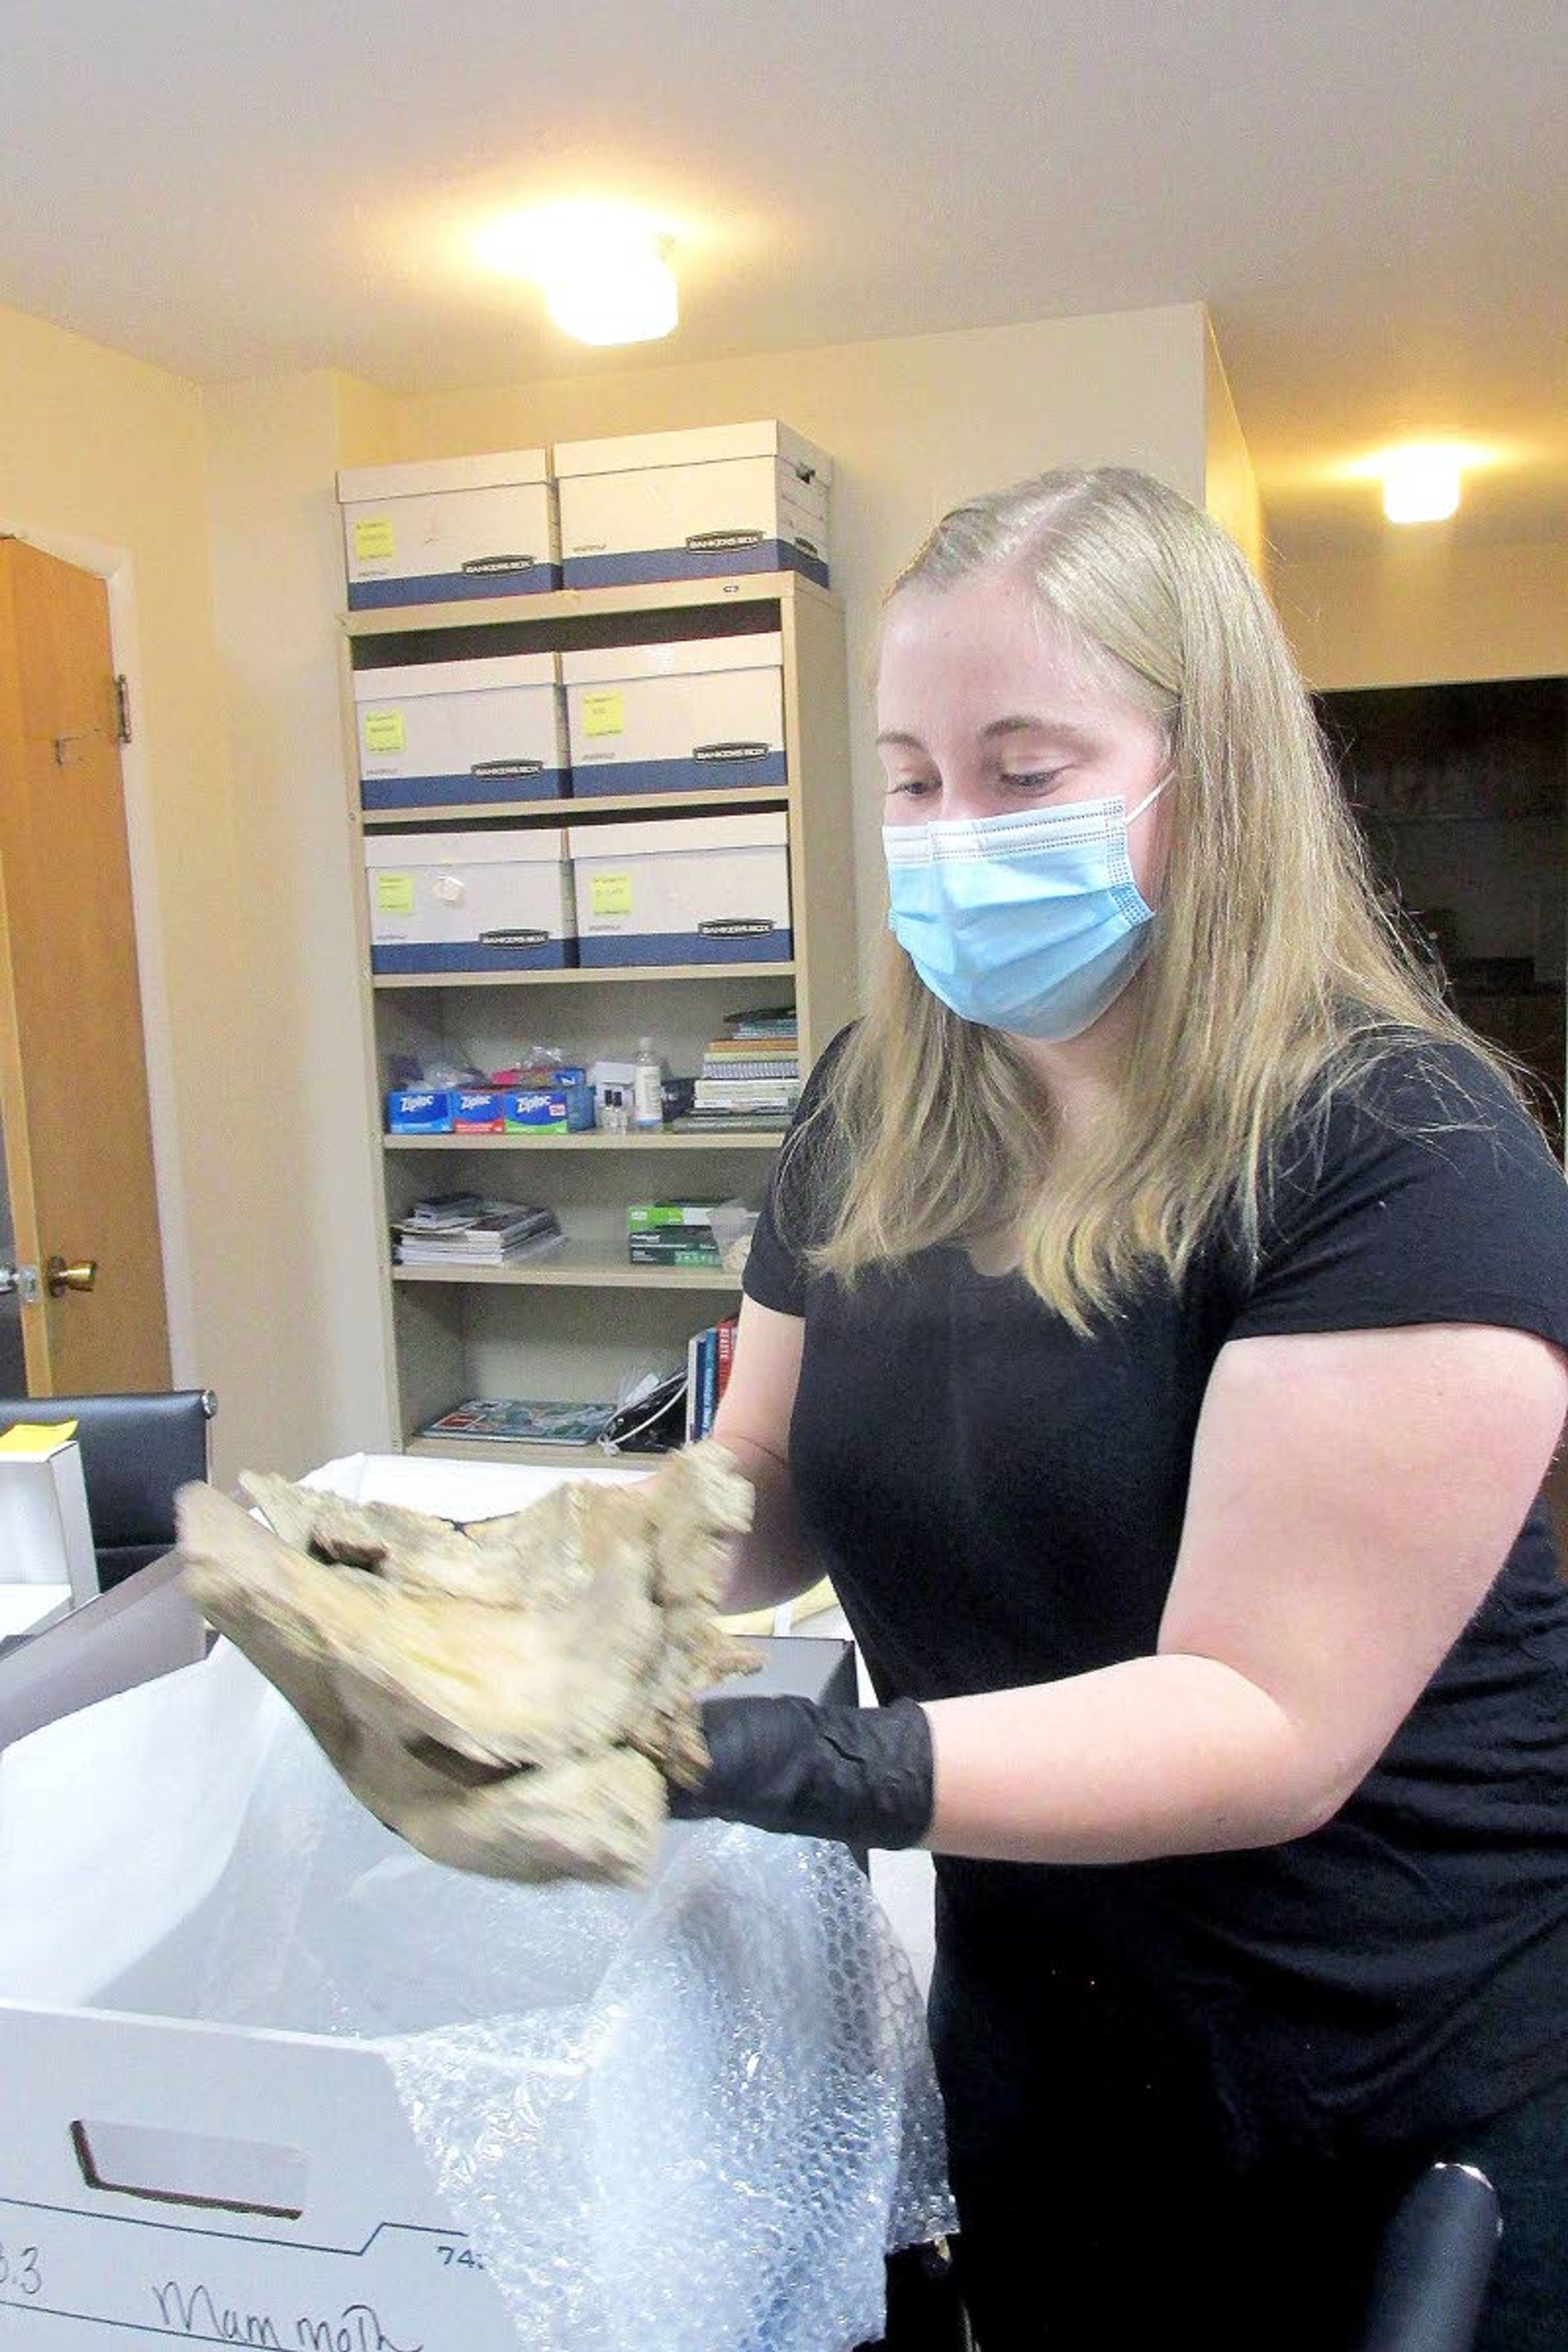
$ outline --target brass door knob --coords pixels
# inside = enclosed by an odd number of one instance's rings
[[[97,1261],[89,1260],[69,1263],[58,1254],[47,1260],[46,1267],[46,1286],[51,1297],[59,1297],[68,1291],[88,1292],[95,1288],[98,1268]]]

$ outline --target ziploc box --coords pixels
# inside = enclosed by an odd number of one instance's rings
[[[829,574],[828,501],[833,465],[827,457],[776,420],[555,445],[553,459],[559,494],[563,574],[569,587],[635,583],[794,569],[826,587]]]
[[[386,1097],[388,1132],[416,1134],[444,1134],[452,1132],[453,1121],[450,1092],[443,1089],[414,1088],[392,1090]]]
[[[586,967],[758,962],[788,959],[792,947],[786,826],[782,812],[568,828],[576,907],[580,961]]]
[[[364,852],[370,911],[372,970],[376,974],[500,971],[571,967],[577,961],[572,891],[563,827],[547,826],[461,833],[394,833],[366,838]]]
[[[786,780],[781,635],[767,633],[570,652],[562,655],[574,796],[783,786]]]
[[[479,457],[342,470],[339,475],[350,611],[550,591],[560,585],[559,533],[546,450],[530,449]]]
[[[453,1133],[477,1134],[503,1132],[505,1128],[505,1096],[502,1090],[459,1088],[451,1091]]]
[[[368,809],[523,802],[562,797],[569,789],[564,728],[552,655],[545,653],[366,669],[355,674],[356,731],[363,804]]]

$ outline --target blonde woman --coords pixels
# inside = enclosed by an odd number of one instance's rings
[[[1516,2352],[1568,2347],[1568,1610],[1539,1492],[1568,1403],[1568,1187],[1501,1073],[1447,1011],[1383,919],[1279,626],[1241,558],[1205,515],[1142,475],[1054,473],[948,515],[888,598],[877,677],[891,927],[869,1012],[817,1066],[752,1251],[736,1363],[717,1430],[757,1481],[758,1523],[734,1569],[736,1606],[782,1599],[829,1565],[884,1705],[862,1711],[757,1697],[710,1705],[710,1773],[686,1811],[936,1853],[939,1952],[932,2009],[970,2305],[983,2348],[1148,2347],[1184,2323],[1208,2346],[1349,2346],[1371,2242],[1405,2184],[1433,2157],[1474,2158],[1498,2182],[1506,2230],[1484,2340]]]

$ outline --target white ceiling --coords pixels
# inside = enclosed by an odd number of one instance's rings
[[[1402,433],[1452,433],[1500,447],[1500,463],[1471,481],[1458,530],[1477,538],[1568,535],[1568,415],[1564,409],[1568,9],[1562,0],[461,0],[348,7],[333,0],[5,0],[1,24],[0,299],[201,380],[329,364],[403,389],[432,389],[1198,299],[1210,306],[1279,545],[1300,553],[1377,534],[1376,491],[1333,480],[1331,470]],[[684,320],[668,343],[592,359],[547,324],[532,292],[487,278],[465,252],[465,236],[499,210],[567,195],[631,197],[676,226]]]

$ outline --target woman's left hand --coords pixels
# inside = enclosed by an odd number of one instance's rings
[[[931,1730],[924,1708],[906,1698],[884,1707],[826,1706],[795,1696],[709,1698],[701,1708],[702,1729],[712,1761],[696,1790],[671,1788],[669,1807],[672,1819],[723,1819],[781,1832],[837,1839],[857,1845],[890,1849],[918,1845],[928,1831],[934,1807]]]

